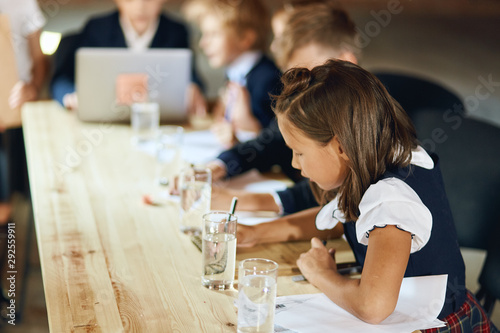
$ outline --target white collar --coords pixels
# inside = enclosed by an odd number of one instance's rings
[[[344,214],[338,209],[338,202],[339,198],[337,196],[327,204],[323,206],[316,216],[316,227],[320,230],[332,229],[338,222],[342,223],[346,221]],[[418,166],[427,169],[434,169],[434,163],[432,159],[429,155],[421,146],[417,146],[417,148],[412,151],[412,155],[410,164]]]
[[[420,145],[414,150],[412,150],[412,155],[410,164],[412,164],[429,170],[434,168],[434,162],[427,152]]]
[[[140,35],[137,33],[128,19],[120,15],[119,19],[120,23],[125,39],[127,46],[131,49],[135,51],[143,51],[149,48],[152,42],[158,28],[159,23],[159,19],[152,23],[142,35]]]
[[[244,86],[246,85],[246,77],[261,57],[263,52],[259,51],[247,51],[242,54],[231,63],[227,68],[226,72],[227,76],[230,81],[238,83]]]

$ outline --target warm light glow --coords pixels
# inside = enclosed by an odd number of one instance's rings
[[[40,44],[42,52],[46,55],[52,55],[57,49],[59,45],[61,38],[61,33],[46,31],[42,31],[40,38]]]

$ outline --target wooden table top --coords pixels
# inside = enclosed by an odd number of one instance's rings
[[[81,123],[74,114],[63,109],[54,102],[26,103],[23,109],[23,124],[36,231],[50,328],[54,332],[235,332],[237,317],[233,301],[238,297],[236,289],[222,292],[209,290],[201,286],[201,253],[191,242],[189,236],[180,233],[178,227],[178,204],[174,203],[158,207],[142,204],[141,196],[152,190],[154,174],[154,159],[144,153],[133,149],[130,143],[131,129],[126,125]],[[237,251],[237,260],[253,257],[268,258],[279,262],[278,296],[319,292],[307,282],[294,283],[289,276],[297,274],[295,261],[299,254],[309,249],[309,242],[295,242],[262,246]],[[347,244],[343,240],[330,241],[329,246],[338,247],[337,254],[339,262],[351,261],[353,257]]]

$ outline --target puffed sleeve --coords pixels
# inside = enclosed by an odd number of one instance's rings
[[[423,248],[430,238],[432,226],[432,216],[429,210],[422,202],[420,198],[414,190],[404,182],[396,178],[389,178],[380,181],[370,186],[363,196],[359,205],[360,215],[356,223],[356,231],[358,242],[368,246],[370,232],[376,227],[382,228],[388,225],[394,225],[400,229],[411,233],[412,237],[411,253],[416,252]]]

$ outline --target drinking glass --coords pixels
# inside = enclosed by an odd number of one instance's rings
[[[211,211],[203,216],[202,251],[202,285],[209,289],[222,290],[227,290],[231,288],[234,281],[236,253],[236,239],[237,217],[229,212],[217,211]]]
[[[167,186],[172,179],[179,173],[182,165],[181,152],[181,148],[184,129],[180,126],[169,125],[165,126],[160,126],[157,137],[156,154],[157,165],[156,178],[159,185]]]
[[[133,142],[138,144],[150,142],[154,141],[156,138],[159,126],[159,121],[160,117],[159,112],[159,103],[135,103],[131,105],[131,124],[133,132]]]
[[[179,176],[178,182],[180,194],[180,227],[181,231],[187,234],[200,234],[202,230],[202,219],[203,215],[210,211],[211,199],[211,170],[206,168],[191,167],[182,170]]]
[[[274,331],[274,319],[277,285],[277,280],[278,264],[271,260],[258,258],[244,259],[240,262],[238,272],[238,309],[237,332],[240,333],[262,333],[260,332],[271,333]]]

